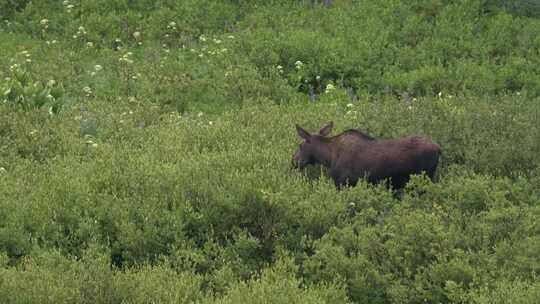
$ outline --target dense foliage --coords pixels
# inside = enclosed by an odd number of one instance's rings
[[[0,195],[0,303],[538,303],[540,299],[540,187],[540,22],[534,1],[430,0],[401,1],[335,0],[324,6],[317,1],[171,0],[15,1],[0,0]],[[416,175],[403,192],[395,194],[383,186],[361,185],[338,191],[321,168],[311,168],[304,174],[291,170],[291,157],[299,142],[293,126],[296,122],[313,131],[332,119],[336,131],[356,127],[376,137],[393,138],[415,133],[428,135],[444,149],[436,183]]]

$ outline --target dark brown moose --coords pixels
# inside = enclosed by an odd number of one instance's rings
[[[409,180],[411,174],[418,174],[425,172],[433,181],[441,150],[439,146],[426,137],[418,136],[409,136],[404,138],[383,140],[373,138],[355,129],[349,129],[338,135],[329,137],[334,123],[330,122],[320,130],[318,134],[311,134],[296,124],[298,135],[304,140],[293,157],[293,166],[299,169],[311,164],[321,164],[329,169],[329,174],[338,188],[346,185],[355,186],[360,178],[366,178],[369,183],[376,184],[387,179],[395,190],[403,188]]]

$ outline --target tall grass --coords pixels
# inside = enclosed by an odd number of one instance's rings
[[[480,1],[333,1],[331,6],[313,5],[308,1],[133,1],[82,1],[0,2],[2,10],[0,76],[0,302],[9,303],[538,303],[540,189],[540,151],[538,21],[501,3]],[[384,187],[363,184],[338,191],[320,167],[300,172],[291,169],[291,157],[300,141],[293,126],[297,123],[313,131],[329,121],[335,122],[335,132],[355,127],[377,138],[394,138],[411,134],[425,134],[442,147],[443,153],[435,184],[422,176],[416,176],[398,197]]]

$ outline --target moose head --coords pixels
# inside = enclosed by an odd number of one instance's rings
[[[327,146],[328,142],[328,135],[330,135],[333,126],[333,122],[330,122],[320,129],[318,134],[311,134],[297,124],[296,129],[298,134],[303,140],[298,149],[295,153],[292,160],[293,165],[295,168],[302,169],[308,165],[315,164],[324,164],[330,159],[329,150]]]

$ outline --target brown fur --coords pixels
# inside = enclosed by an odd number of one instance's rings
[[[394,189],[403,188],[409,180],[411,174],[418,174],[425,172],[433,181],[438,163],[441,150],[439,146],[426,137],[420,136],[412,136],[396,139],[382,140],[373,138],[357,130],[348,130],[338,135],[332,137],[328,136],[332,127],[332,122],[320,130],[319,134],[312,135],[297,125],[297,131],[304,141],[293,157],[293,165],[300,169],[310,164],[321,164],[328,168],[330,176],[334,181],[335,185],[339,187],[346,185],[355,186],[360,178],[366,178],[369,183],[376,184],[388,179]]]

